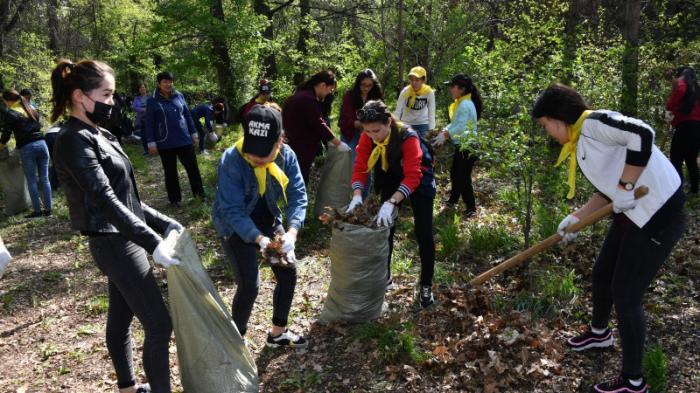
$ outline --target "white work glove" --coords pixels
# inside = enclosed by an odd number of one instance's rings
[[[10,254],[5,245],[0,242],[0,279],[3,275],[5,270],[12,258]]]
[[[173,265],[180,265],[180,260],[173,257],[174,251],[173,247],[174,241],[172,237],[177,235],[177,232],[171,231],[166,238],[161,241],[153,253],[153,258],[154,262],[163,267],[167,268]]]
[[[361,195],[354,195],[345,213],[348,214],[352,212],[357,206],[362,204],[363,200]]]
[[[288,232],[282,236],[282,242],[281,251],[286,254],[293,252],[295,248],[296,236]]]
[[[349,152],[352,150],[347,143],[341,141],[337,147],[337,150],[340,152]]]
[[[446,139],[446,131],[443,130],[435,137],[431,140],[431,144],[434,146],[440,146],[445,143]]]
[[[634,191],[628,191],[618,186],[616,189],[612,199],[613,201],[613,211],[616,213],[621,213],[634,208],[636,205],[636,201],[634,195]]]
[[[291,263],[295,263],[297,262],[294,249],[292,250],[287,253],[286,252],[286,257],[287,261]]]
[[[557,232],[562,238],[565,243],[573,242],[576,238],[579,232],[570,233],[566,232],[566,228],[579,222],[581,220],[572,214],[569,214],[561,221],[557,228]]]
[[[261,253],[264,253],[265,251],[265,250],[270,243],[271,241],[269,237],[263,236],[258,243]]]
[[[181,233],[184,229],[184,227],[178,222],[174,220],[172,220],[168,226],[165,231],[165,235],[167,236],[169,235],[171,231],[176,231],[177,233]]]
[[[390,227],[393,223],[392,213],[395,207],[393,203],[386,201],[382,206],[377,216],[377,221],[378,226],[383,226]]]

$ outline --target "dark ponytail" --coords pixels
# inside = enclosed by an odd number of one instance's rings
[[[55,122],[59,117],[63,116],[72,103],[71,98],[73,91],[79,89],[87,93],[99,87],[107,74],[114,76],[114,72],[112,68],[105,63],[94,60],[84,60],[77,63],[73,63],[69,60],[61,58],[51,74],[52,96],[52,102],[53,106],[50,121]]]
[[[687,87],[685,94],[682,99],[681,104],[679,109],[682,114],[689,114],[697,102],[700,101],[700,85],[698,85],[697,77],[694,69],[690,67],[683,67],[676,69],[676,77],[683,79]]]
[[[9,102],[13,102],[20,101],[22,106],[24,110],[31,120],[38,121],[39,117],[38,113],[34,110],[26,99],[20,95],[17,91],[13,90],[4,90],[2,94],[3,99]]]
[[[478,90],[474,84],[471,78],[467,78],[464,83],[458,83],[459,86],[464,88],[465,94],[471,94],[471,99],[476,109],[477,115],[477,119],[480,119],[482,111],[483,106],[483,102]]]
[[[324,70],[313,75],[308,79],[300,84],[297,88],[297,91],[306,90],[311,90],[317,85],[321,83],[331,86],[335,86],[337,84],[334,72],[331,70]]]

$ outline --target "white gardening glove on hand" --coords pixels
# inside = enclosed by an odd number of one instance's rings
[[[377,221],[378,226],[383,226],[390,227],[393,223],[392,213],[395,207],[393,203],[386,201],[382,206],[377,216]]]
[[[348,214],[352,212],[357,206],[362,204],[363,200],[361,195],[354,195],[345,213]]]
[[[440,146],[445,143],[446,139],[446,131],[443,130],[435,137],[431,140],[431,144],[434,146]]]
[[[165,235],[167,236],[171,233],[170,232],[174,230],[178,233],[182,233],[183,230],[184,232],[184,227],[178,222],[174,220],[172,220],[168,226],[165,231]]]
[[[285,253],[293,252],[295,248],[296,237],[295,235],[288,232],[282,236],[282,243],[281,250],[284,254]]]
[[[340,152],[349,152],[352,150],[347,143],[341,141],[337,147],[337,150]]]
[[[612,199],[613,201],[613,211],[616,213],[621,213],[634,208],[636,206],[636,202],[633,190],[629,191],[622,188],[618,186],[616,189]]]
[[[258,244],[260,248],[261,253],[264,253],[265,251],[265,250],[270,243],[271,241],[269,237],[264,236],[259,240]]]
[[[566,232],[566,228],[579,222],[581,220],[572,214],[565,217],[560,223],[557,228],[557,232],[562,238],[565,243],[573,242],[576,238],[579,232],[570,233]]]
[[[173,247],[174,243],[171,236],[176,235],[176,232],[171,231],[169,235],[159,243],[157,247],[153,253],[153,259],[155,263],[165,268],[167,268],[173,265],[180,265],[180,260],[173,257],[174,251]]]
[[[5,270],[12,258],[10,254],[5,245],[1,243],[1,239],[0,242],[0,279],[3,275]]]

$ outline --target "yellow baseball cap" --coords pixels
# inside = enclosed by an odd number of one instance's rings
[[[426,78],[427,73],[425,69],[424,68],[420,66],[416,66],[411,69],[408,75],[410,76],[412,75],[417,77],[418,78]]]

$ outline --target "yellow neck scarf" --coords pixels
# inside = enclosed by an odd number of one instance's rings
[[[260,197],[265,194],[266,188],[266,181],[268,170],[270,175],[278,181],[281,186],[285,202],[286,204],[286,188],[289,182],[289,179],[279,166],[273,161],[262,167],[254,166],[252,162],[248,159],[242,150],[243,144],[243,138],[241,138],[234,145],[240,154],[249,164],[253,170],[258,183]],[[275,159],[279,153],[279,148],[275,155]]]
[[[569,190],[567,195],[567,199],[572,199],[575,194],[575,182],[577,162],[576,155],[576,147],[581,131],[583,121],[594,111],[591,110],[585,110],[573,126],[567,126],[568,136],[568,142],[563,145],[556,163],[555,166],[558,166],[569,156],[569,165],[567,182],[569,186]]]
[[[262,105],[266,103],[266,101],[263,97],[259,96],[254,100],[257,102],[257,103]]]
[[[451,103],[448,108],[449,118],[451,122],[452,120],[456,111],[458,107],[463,100],[471,100],[471,93],[464,95],[457,99],[452,103]]]
[[[19,100],[18,100],[9,107],[9,109],[19,113],[20,114],[25,118],[29,118],[29,116],[22,105],[21,101]]]
[[[417,91],[414,90],[412,86],[409,85],[407,89],[406,89],[408,97],[408,110],[411,110],[414,104],[417,97],[419,96],[426,95],[432,91],[432,89],[428,84],[423,84],[421,88]]]
[[[388,155],[386,149],[389,143],[391,135],[391,129],[389,129],[389,133],[383,142],[379,142],[373,141],[376,145],[371,154],[368,160],[367,167],[367,173],[369,173],[376,164],[376,163],[381,156],[381,167],[385,172],[388,171],[389,167]]]

